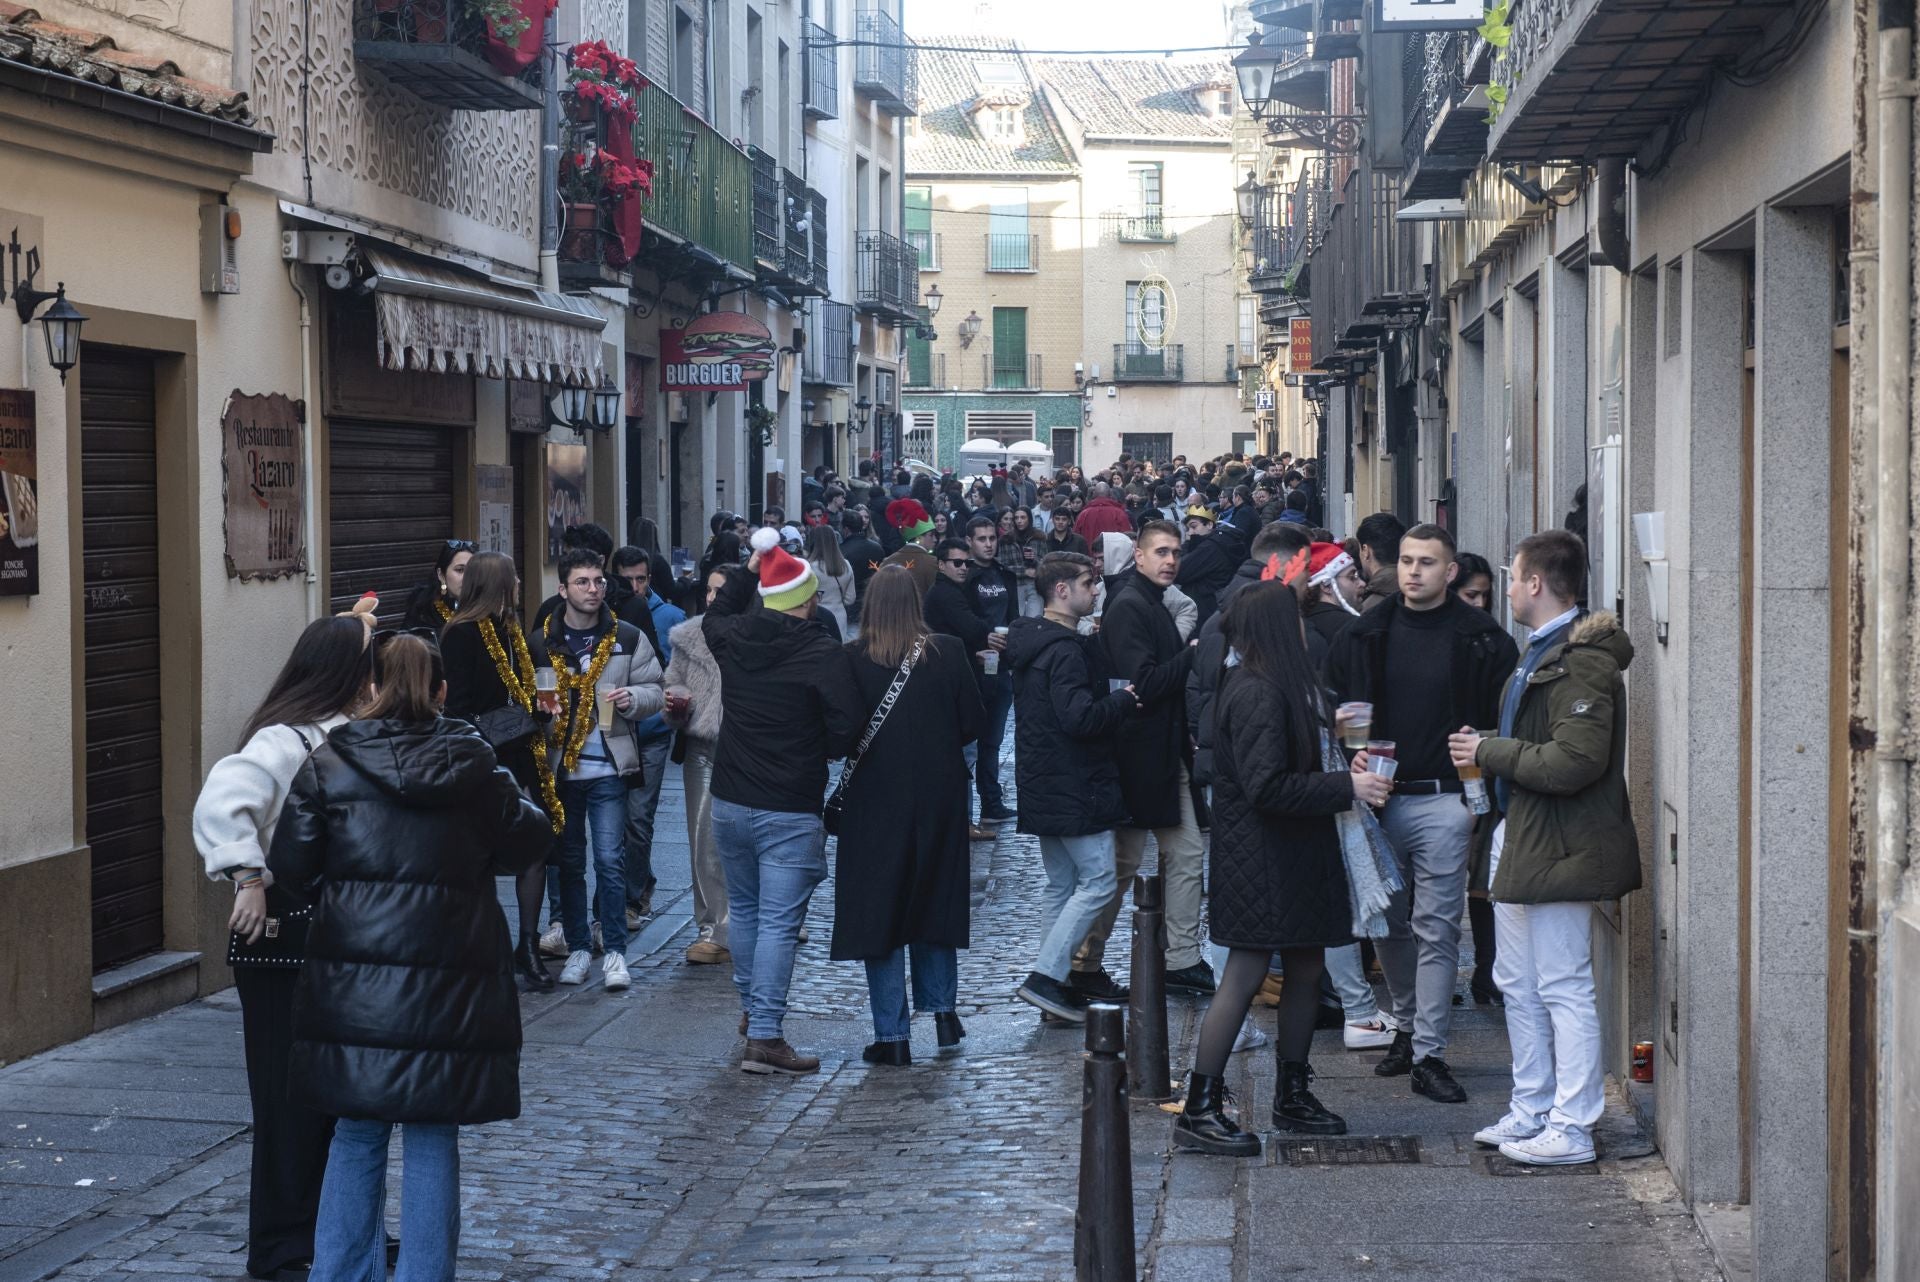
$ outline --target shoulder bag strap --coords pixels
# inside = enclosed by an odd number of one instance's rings
[[[898,670],[868,724],[860,742],[844,767],[834,791],[835,798],[843,794],[859,762],[864,756],[900,695],[922,650],[923,641],[916,641]]]

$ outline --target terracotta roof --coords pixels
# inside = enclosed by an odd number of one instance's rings
[[[906,145],[908,174],[1073,174],[1076,164],[1042,98],[1034,89],[1032,66],[1014,41],[1001,37],[968,36],[948,39],[921,37],[923,44],[949,44],[1003,50],[1005,57],[995,53],[959,53],[922,49],[919,53],[920,112]],[[1007,96],[1011,89],[1013,99],[1024,93],[1024,137],[1018,146],[984,137],[971,114],[984,95],[993,102]],[[1012,63],[1020,75],[1019,83],[981,81],[980,63]]]
[[[8,61],[125,92],[156,102],[250,128],[254,123],[245,92],[188,78],[170,59],[118,48],[113,39],[101,33],[45,21],[36,10],[0,0],[0,61]]]
[[[1219,60],[1174,60],[1155,58],[1099,58],[1046,60],[1036,63],[1035,73],[1090,138],[1112,137],[1231,141],[1232,117],[1218,115],[1200,102],[1200,91],[1233,84],[1226,63]]]

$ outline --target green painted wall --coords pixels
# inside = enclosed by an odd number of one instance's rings
[[[1032,412],[1035,417],[1034,439],[1051,444],[1053,428],[1080,428],[1083,422],[1082,401],[1078,395],[1033,395],[982,393],[950,395],[929,395],[906,392],[901,397],[901,405],[912,425],[915,410],[936,414],[936,458],[927,460],[944,469],[957,466],[959,449],[966,437],[965,425],[968,412]]]

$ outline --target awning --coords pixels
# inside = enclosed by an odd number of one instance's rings
[[[375,293],[380,362],[388,369],[420,368],[438,372],[470,372],[483,375],[597,387],[602,377],[604,318],[588,300],[503,283],[381,249],[360,240],[360,255],[373,274],[369,282]]]

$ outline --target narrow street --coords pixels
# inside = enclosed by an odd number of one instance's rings
[[[746,1279],[902,1279],[1031,1282],[1071,1279],[1081,1032],[1046,1027],[1010,993],[1028,969],[1042,886],[1035,840],[1011,834],[975,848],[974,948],[961,956],[961,1004],[970,1034],[959,1053],[937,1058],[929,1024],[916,1024],[916,1065],[905,1071],[869,1068],[858,1057],[871,1032],[860,968],[827,961],[832,882],[815,899],[796,980],[789,1037],[824,1060],[818,1077],[787,1079],[740,1074],[729,975],[681,961],[690,933],[684,811],[676,773],[663,793],[656,856],[658,915],[632,950],[634,988],[613,996],[592,985],[524,998],[523,1117],[463,1134],[462,1282],[612,1279],[657,1282],[739,1282]],[[1170,1152],[1168,1114],[1145,1102],[1132,1107],[1136,1229],[1142,1276],[1160,1282],[1362,1278],[1699,1281],[1722,1277],[1661,1162],[1616,1096],[1600,1129],[1598,1166],[1531,1171],[1475,1148],[1469,1136],[1503,1107],[1508,1051],[1497,1009],[1461,1009],[1451,1061],[1473,1099],[1463,1107],[1438,1106],[1370,1073],[1377,1053],[1345,1053],[1334,1031],[1317,1035],[1319,1094],[1348,1118],[1354,1136],[1321,1152],[1275,1144],[1249,1163]],[[0,1282],[90,1278],[177,1282],[243,1279],[250,1120],[237,1000],[232,990],[0,1070]],[[1263,1126],[1274,1075],[1270,1049],[1235,1055],[1232,1088],[1246,1119]],[[1177,1082],[1201,1005],[1175,998],[1169,1013]],[[1109,963],[1125,973],[1124,930]]]

